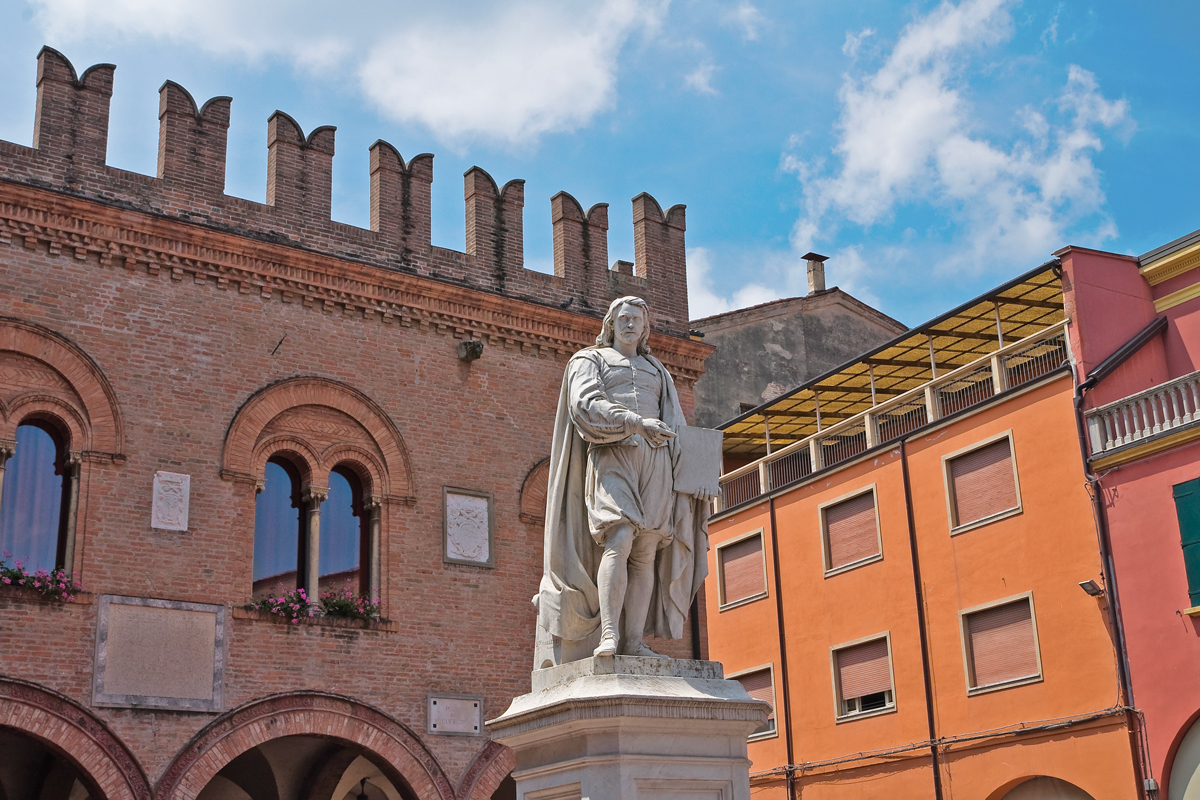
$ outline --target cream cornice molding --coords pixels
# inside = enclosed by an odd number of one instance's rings
[[[1200,242],[1139,267],[1139,272],[1151,286],[1157,285],[1169,279],[1193,269],[1200,267]]]
[[[479,337],[494,346],[518,347],[524,352],[545,357],[565,357],[593,343],[600,320],[536,303],[251,237],[8,182],[0,183],[0,243],[35,249],[45,246],[51,255],[93,262],[100,268],[119,268],[155,275],[166,273],[173,282],[187,281],[288,302],[300,302],[306,307],[453,335],[458,338]],[[703,363],[713,346],[655,332],[650,339],[655,352],[677,377],[691,383],[703,373]]]
[[[1089,462],[1092,470],[1105,470],[1128,463],[1146,458],[1200,439],[1200,426],[1193,426],[1165,435],[1160,435],[1138,444],[1107,455],[1103,454],[1091,458]]]
[[[1164,296],[1154,301],[1155,311],[1160,313],[1197,297],[1200,297],[1200,281],[1184,288]]]

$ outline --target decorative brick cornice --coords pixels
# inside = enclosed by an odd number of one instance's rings
[[[84,706],[49,688],[14,678],[0,676],[0,726],[10,726],[39,740],[48,742],[78,766],[102,797],[112,800],[151,800],[152,795],[147,777],[132,753],[109,727]]]
[[[489,293],[474,288],[246,236],[15,183],[0,181],[0,244],[46,250],[50,255],[94,263],[98,269],[122,269],[153,275],[167,274],[173,282],[208,285],[317,310],[484,341],[489,345],[515,348],[538,356],[563,358],[593,343],[600,320],[517,297]],[[691,340],[655,333],[650,340],[656,354],[679,379],[689,383],[698,378],[711,347]]]

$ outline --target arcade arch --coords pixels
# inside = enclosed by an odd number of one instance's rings
[[[29,796],[45,800],[152,800],[149,782],[130,752],[100,719],[83,706],[56,692],[26,681],[0,677],[0,754],[0,795],[13,800]]]

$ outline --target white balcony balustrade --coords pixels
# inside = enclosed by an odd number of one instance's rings
[[[1096,456],[1141,441],[1161,435],[1194,422],[1200,422],[1200,370],[1087,412],[1086,417],[1092,455]]]

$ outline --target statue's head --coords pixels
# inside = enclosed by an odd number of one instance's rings
[[[603,320],[601,332],[596,339],[596,345],[613,347],[616,336],[615,327],[623,306],[639,310],[644,321],[637,347],[637,354],[644,355],[651,353],[648,342],[651,328],[649,308],[645,300],[632,296],[625,296],[616,299],[611,303]]]

